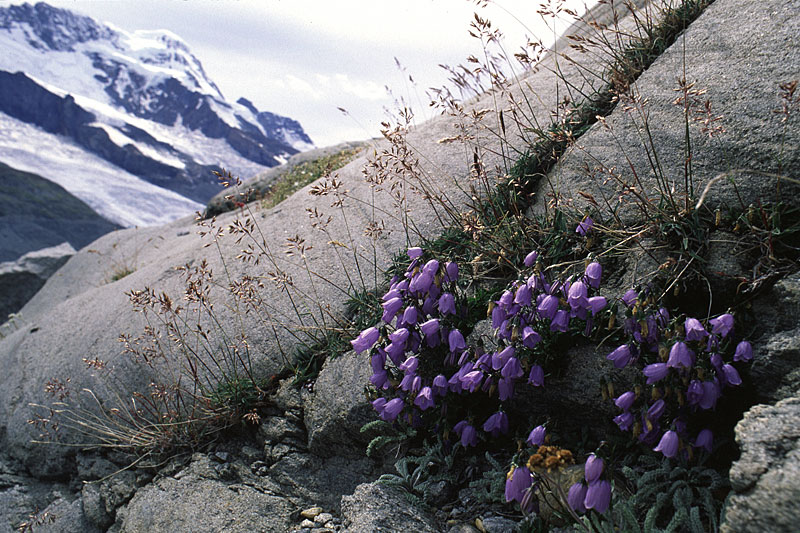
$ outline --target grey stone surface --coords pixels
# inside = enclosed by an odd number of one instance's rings
[[[9,314],[18,312],[24,305],[45,283],[76,251],[70,244],[65,242],[59,245],[27,253],[15,261],[0,263],[0,324],[6,321]]]
[[[15,531],[22,522],[30,520],[29,515],[43,512],[56,500],[60,499],[62,494],[69,494],[68,488],[65,483],[49,481],[42,481],[20,473],[21,468],[2,453],[0,457],[0,532]]]
[[[89,533],[100,533],[104,529],[98,528],[94,523],[90,522],[84,513],[81,498],[73,499],[63,497],[57,499],[42,512],[43,516],[50,516],[51,520],[45,520],[39,525],[37,525],[32,529],[37,532],[52,533],[72,533],[76,532]]]
[[[175,476],[164,477],[139,490],[127,506],[117,512],[121,523],[121,531],[126,533],[164,531],[176,532],[250,532],[255,531],[278,532],[287,531],[292,522],[291,517],[296,508],[282,493],[279,487],[254,477],[243,465],[236,465],[237,480],[222,480],[208,456],[197,455],[188,467]]]
[[[429,517],[409,503],[400,489],[383,485],[376,482],[358,485],[353,495],[343,497],[341,503],[344,531],[355,533],[371,532],[376,533],[392,533],[402,531],[411,531],[422,533],[440,531]]]
[[[775,198],[776,179],[759,173],[793,172],[800,164],[800,152],[795,147],[786,152],[782,146],[798,147],[800,136],[796,127],[789,127],[784,138],[779,116],[773,111],[780,107],[779,84],[795,80],[800,62],[800,15],[796,3],[783,1],[717,0],[684,32],[684,36],[660,56],[635,82],[635,92],[646,105],[644,111],[648,118],[649,132],[645,132],[641,114],[624,100],[602,124],[596,123],[560,161],[539,192],[559,194],[581,210],[588,202],[577,193],[590,193],[601,203],[605,197],[615,206],[624,187],[605,182],[610,170],[640,192],[657,200],[655,173],[651,165],[654,150],[668,189],[674,187],[679,198],[684,189],[685,129],[682,106],[673,105],[679,78],[684,75],[694,89],[708,91],[698,96],[701,104],[710,99],[713,117],[720,116],[725,133],[709,138],[692,119],[690,124],[694,186],[697,196],[718,175],[734,170],[729,179],[722,179],[711,185],[706,200],[708,206],[723,205],[741,209],[759,200],[769,201]],[[784,198],[791,200],[798,190],[798,185],[783,182]]]
[[[759,326],[753,330],[753,346],[754,358],[750,373],[753,379],[753,383],[760,400],[764,402],[772,402],[800,394],[800,307],[800,272],[778,281],[770,291],[754,302],[753,313],[758,318]]]
[[[741,449],[741,458],[733,464],[730,473],[732,491],[721,528],[722,533],[752,533],[768,531],[772,533],[786,533],[795,532],[800,521],[800,398],[795,397],[778,402],[775,406],[758,405],[750,409],[736,426],[736,439]]]
[[[362,456],[369,439],[360,432],[360,428],[366,423],[376,418],[374,411],[365,397],[364,392],[372,372],[367,355],[350,351],[334,359],[327,360],[314,385],[314,393],[309,399],[305,414],[305,420],[309,435],[309,447],[312,452],[322,455],[335,448],[339,454],[348,453]]]

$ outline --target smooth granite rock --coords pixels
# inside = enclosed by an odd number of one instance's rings
[[[595,124],[560,161],[549,177],[540,186],[540,193],[557,195],[578,209],[588,206],[588,201],[578,193],[590,193],[601,205],[606,198],[617,209],[620,196],[631,196],[614,180],[606,180],[611,173],[619,175],[622,181],[651,198],[657,198],[657,176],[663,177],[666,189],[674,189],[674,197],[681,201],[685,186],[685,134],[684,107],[673,103],[680,94],[678,79],[685,75],[693,90],[707,91],[696,96],[699,104],[690,111],[689,127],[692,149],[693,189],[698,197],[710,184],[705,204],[745,210],[749,205],[774,200],[776,192],[776,174],[783,172],[793,175],[800,164],[800,150],[783,148],[800,146],[800,129],[789,126],[784,139],[781,118],[775,111],[781,107],[779,84],[796,80],[800,61],[800,15],[796,3],[779,0],[717,0],[635,81],[634,90],[639,100],[646,102],[642,113],[625,98],[603,122]],[[726,131],[712,137],[702,131],[705,100],[711,101],[711,118],[723,117],[710,126],[721,125]],[[790,200],[797,195],[800,185],[784,181],[781,185],[784,198]],[[730,175],[711,184],[714,178],[725,173]],[[649,130],[645,131],[644,114]]]

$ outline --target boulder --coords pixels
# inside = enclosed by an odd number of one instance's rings
[[[401,489],[384,485],[377,482],[360,484],[352,495],[343,497],[341,503],[344,531],[354,533],[368,532],[379,533],[391,533],[400,531],[431,532],[438,531],[431,518],[410,503]]]
[[[800,151],[782,148],[800,144],[800,133],[797,128],[784,129],[780,115],[773,112],[781,107],[779,85],[797,79],[797,67],[800,62],[800,17],[795,5],[778,0],[754,3],[748,0],[716,0],[636,81],[634,91],[638,100],[634,103],[625,100],[603,121],[595,124],[561,159],[549,177],[540,184],[540,193],[560,195],[566,203],[580,210],[590,205],[582,193],[591,194],[600,204],[606,198],[616,207],[620,197],[630,198],[622,185],[609,177],[616,173],[621,181],[657,201],[658,180],[663,179],[662,190],[673,188],[675,197],[681,202],[684,194],[685,132],[684,107],[673,103],[680,95],[678,78],[685,75],[689,90],[701,91],[688,99],[698,101],[690,111],[688,127],[691,135],[693,180],[690,186],[698,198],[708,186],[705,205],[742,210],[761,201],[770,202],[776,197],[777,175],[800,167]],[[791,200],[798,191],[798,184],[784,181],[780,185],[785,199]],[[721,126],[726,131],[710,135],[703,128]],[[711,101],[710,113],[705,113],[705,103]],[[545,204],[541,201],[536,209],[543,210]],[[645,135],[644,115],[648,121]]]
[[[59,245],[27,253],[15,261],[0,263],[0,323],[4,322],[9,315],[18,311],[34,296],[45,283],[76,251],[69,243],[65,242]]]
[[[741,457],[733,465],[730,472],[732,492],[729,498],[720,531],[724,533],[747,533],[754,532],[788,533],[797,531],[797,525],[800,520],[800,396],[779,401],[775,406],[758,405],[750,409],[736,427],[736,440],[741,449]]]
[[[119,531],[126,533],[158,531],[185,532],[214,532],[219,531],[242,532],[260,531],[271,532],[283,532],[289,529],[292,513],[299,509],[282,492],[280,487],[250,473],[248,468],[241,464],[219,465],[203,454],[196,454],[190,465],[173,476],[166,476],[139,490],[125,508],[118,511]]]
[[[374,410],[365,397],[365,389],[369,384],[369,379],[372,373],[368,357],[364,354],[359,354],[351,351],[335,358],[329,358],[325,363],[314,385],[314,393],[308,400],[305,412],[305,422],[308,429],[310,451],[323,457],[335,449],[338,454],[350,453],[363,456],[369,438],[360,433],[360,427],[376,418]]]
[[[800,271],[779,281],[765,294],[753,303],[753,314],[758,320],[759,326],[753,330],[753,350],[754,358],[750,373],[756,392],[761,402],[772,402],[800,394],[800,329],[797,318],[800,314]]]

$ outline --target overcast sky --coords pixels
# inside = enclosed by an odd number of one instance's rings
[[[470,0],[47,0],[50,4],[80,12],[130,31],[141,29],[168,29],[181,37],[201,61],[207,73],[231,102],[244,95],[260,109],[297,119],[318,147],[378,135],[385,108],[394,109],[393,98],[384,87],[389,86],[395,98],[404,97],[412,106],[418,120],[430,117],[426,89],[444,84],[446,76],[438,64],[458,65],[470,54],[480,53],[479,43],[468,34],[470,20],[476,10],[504,31],[507,50],[513,54],[532,32],[546,41],[553,34],[537,13],[539,0],[494,0],[482,9]],[[567,0],[576,11],[584,11],[584,0]],[[395,58],[405,67],[405,74],[398,69]],[[338,107],[347,109],[349,116],[339,112]],[[407,81],[409,75],[415,79],[414,85]]]

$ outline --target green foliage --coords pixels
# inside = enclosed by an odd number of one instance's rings
[[[240,416],[256,407],[263,402],[265,393],[269,385],[266,381],[258,384],[247,378],[233,378],[219,383],[216,389],[207,395],[211,402],[214,408],[237,414]]]
[[[366,424],[360,429],[361,433],[368,433],[377,434],[370,442],[365,450],[368,457],[376,457],[389,446],[397,446],[399,448],[411,439],[415,437],[417,433],[413,428],[407,427],[401,430],[386,421],[380,420],[376,420]]]
[[[458,447],[454,447],[447,453],[440,438],[435,444],[423,448],[421,455],[407,455],[398,460],[395,464],[396,474],[383,474],[378,481],[383,484],[402,488],[406,493],[409,500],[413,503],[430,503],[431,488],[435,484],[443,481],[453,484],[457,473],[454,468]]]
[[[631,499],[631,504],[639,515],[644,514],[643,529],[645,533],[688,531],[694,533],[718,531],[721,506],[713,493],[728,486],[728,481],[715,470],[698,466],[689,467],[677,464],[666,458],[660,461],[652,456],[643,456],[640,460],[640,465],[645,471],[640,474],[629,467],[623,467],[622,473],[635,483],[635,492]]]
[[[488,504],[503,501],[504,492],[506,477],[506,468],[499,463],[489,452],[485,452],[485,459],[490,467],[482,474],[481,478],[472,481],[468,484],[476,499],[480,502]]]
[[[266,208],[274,207],[293,193],[318,179],[324,175],[342,167],[354,159],[361,150],[361,146],[354,148],[350,148],[310,161],[299,163],[284,173],[263,193],[262,206]]]
[[[135,269],[125,266],[119,266],[114,269],[110,278],[110,282],[114,282],[120,280],[133,273]]]

